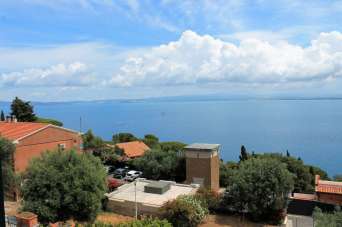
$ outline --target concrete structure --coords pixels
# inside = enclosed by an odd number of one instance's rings
[[[196,143],[189,145],[184,148],[186,160],[186,183],[191,184],[199,184],[214,191],[219,191],[219,154],[220,144],[202,144]]]
[[[331,181],[321,180],[319,175],[316,175],[315,182],[315,191],[317,199],[320,202],[333,205],[342,205],[342,182]]]
[[[195,194],[198,188],[194,186],[182,184],[178,184],[174,182],[168,181],[159,181],[162,184],[158,184],[158,181],[146,180],[141,178],[137,180],[136,187],[134,182],[120,186],[117,190],[107,194],[106,195],[108,199],[107,210],[124,215],[135,216],[135,191],[136,193],[136,199],[138,210],[138,215],[151,215],[158,216],[160,213],[160,209],[163,205],[169,201],[176,199],[178,196],[183,195]],[[164,191],[165,192],[161,194],[157,193],[150,193],[145,191],[145,186],[157,186],[159,185],[164,186],[169,185],[169,189]]]
[[[79,151],[81,150],[81,146],[82,140],[80,133],[69,129],[48,124],[43,123],[21,122],[11,121],[13,122],[0,122],[0,136],[12,141],[15,145],[16,149],[14,154],[13,161],[14,171],[19,172],[24,171],[27,167],[29,163],[32,158],[40,156],[44,152],[48,150],[65,149],[69,149],[73,148]]]

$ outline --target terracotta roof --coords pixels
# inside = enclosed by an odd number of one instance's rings
[[[329,181],[319,180],[318,183],[315,188],[316,192],[330,193],[335,194],[342,194],[342,182]]]
[[[17,140],[23,137],[31,134],[48,126],[49,126],[49,124],[43,123],[21,122],[0,122],[0,136],[6,138],[10,140]]]
[[[146,151],[151,149],[146,145],[146,144],[140,141],[132,141],[134,142],[118,143],[115,145],[124,151],[125,155],[130,158],[143,156]]]

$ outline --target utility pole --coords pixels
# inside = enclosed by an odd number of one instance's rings
[[[5,227],[5,215],[4,198],[3,181],[2,176],[2,162],[0,159],[0,227]]]
[[[137,190],[136,183],[137,185],[137,180],[134,181],[135,189],[135,217],[136,221],[138,217],[138,213],[137,198]]]

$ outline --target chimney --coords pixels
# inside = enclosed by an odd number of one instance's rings
[[[5,121],[6,123],[10,123],[11,121],[11,116],[6,116],[6,120]]]
[[[13,123],[17,123],[17,119],[15,115],[12,115],[11,118],[11,122]]]
[[[315,175],[315,186],[318,186],[319,185],[320,175]]]

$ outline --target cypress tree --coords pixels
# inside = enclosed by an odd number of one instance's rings
[[[243,144],[241,147],[241,153],[239,157],[240,161],[241,162],[247,160],[249,155],[245,147],[244,146]]]
[[[288,150],[286,150],[286,156],[289,157],[290,157],[290,154]]]
[[[1,110],[0,121],[5,121],[5,116],[3,110]]]

